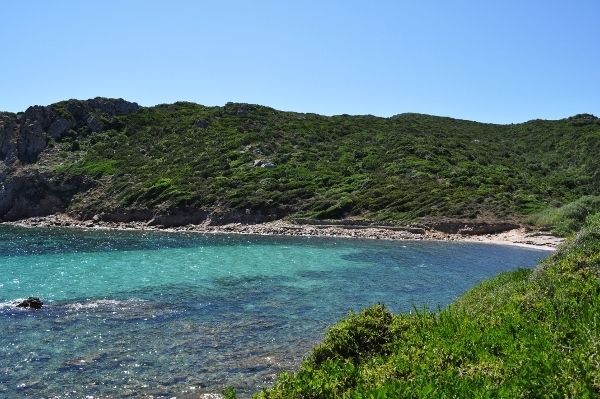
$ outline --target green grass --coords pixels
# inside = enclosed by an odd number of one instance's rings
[[[223,107],[209,107],[183,102],[141,109],[135,113],[104,120],[105,130],[99,134],[83,130],[74,136],[65,137],[71,150],[77,150],[80,157],[70,165],[56,167],[57,172],[112,177],[101,182],[95,196],[70,206],[75,212],[80,204],[91,211],[108,211],[112,208],[154,208],[193,207],[214,210],[277,214],[292,217],[337,218],[353,217],[402,223],[427,218],[485,218],[526,220],[528,215],[567,204],[587,195],[600,196],[600,175],[596,159],[600,149],[600,124],[597,119],[577,117],[556,121],[534,121],[513,125],[495,125],[417,114],[404,114],[389,118],[369,116],[325,116],[278,111],[267,107],[244,104],[228,104]],[[169,188],[162,191],[160,197],[148,195],[158,178],[170,179]],[[275,168],[253,167],[257,158],[275,163]],[[199,119],[209,122],[205,128],[194,127]]]
[[[98,178],[103,176],[112,175],[117,172],[119,162],[116,160],[111,160],[101,159],[99,160],[89,159],[75,162],[70,164],[61,164],[54,169],[59,173],[78,175],[85,175],[91,177]]]
[[[314,349],[295,373],[282,373],[273,387],[257,394],[256,398],[390,398],[395,397],[434,398],[591,398],[600,396],[600,213],[589,218],[585,228],[533,271],[519,270],[502,274],[477,286],[449,307],[437,312],[416,310],[408,314],[393,315],[382,305],[375,305],[358,314],[352,314],[331,328],[322,343]]]

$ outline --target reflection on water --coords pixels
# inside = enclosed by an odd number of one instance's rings
[[[352,309],[356,310],[381,301],[395,311],[407,311],[414,306],[442,307],[477,282],[507,269],[535,264],[546,252],[510,247],[475,244],[362,241],[357,240],[198,235],[128,232],[88,232],[64,229],[24,229],[0,227],[0,397],[120,397],[193,398],[201,392],[218,392],[225,386],[233,385],[245,396],[271,382],[278,371],[294,368],[330,325]],[[42,310],[34,311],[14,308],[14,301],[31,295],[40,296],[46,304]]]

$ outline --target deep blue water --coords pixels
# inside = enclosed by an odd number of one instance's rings
[[[69,229],[29,229],[0,226],[0,398],[44,398],[119,397],[192,398],[203,392],[219,392],[224,386],[233,385],[244,396],[270,383],[277,371],[294,368],[329,326],[350,311],[380,302],[397,312],[408,311],[415,307],[435,308],[446,305],[481,280],[517,267],[531,267],[549,252],[515,247],[480,244],[408,241],[402,242],[335,239],[210,235],[145,232],[86,231]],[[45,303],[43,310],[15,309],[15,301],[30,296],[39,296]]]

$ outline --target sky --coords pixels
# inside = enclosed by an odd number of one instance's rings
[[[385,117],[410,111],[494,123],[514,123],[534,119],[558,119],[580,113],[600,114],[600,0],[545,1],[537,0],[497,0],[296,1],[90,0],[2,0],[0,10],[0,110],[16,112],[35,104],[45,105],[70,98],[86,99],[98,96],[123,98],[147,106],[178,101],[190,101],[206,105],[222,105],[230,101],[266,105],[283,110],[327,114],[371,114]]]

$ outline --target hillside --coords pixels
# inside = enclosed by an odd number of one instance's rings
[[[392,315],[383,305],[375,305],[358,314],[352,314],[329,330],[323,342],[314,349],[295,373],[282,373],[273,388],[255,395],[259,398],[400,398],[600,398],[600,347],[598,319],[600,312],[600,214],[595,214],[584,229],[534,270],[507,272],[474,288],[449,307],[438,312],[417,309],[411,313]]]
[[[444,220],[496,220],[555,225],[558,207],[580,219],[600,204],[600,168],[596,159],[600,151],[600,119],[586,113],[558,121],[535,120],[513,125],[494,125],[419,114],[401,114],[389,118],[342,115],[330,117],[281,111],[262,106],[229,103],[222,107],[209,107],[183,102],[146,108],[122,100],[99,98],[85,101],[71,100],[27,109],[23,114],[0,113],[0,219],[6,221],[64,211],[80,219],[97,218],[108,221],[148,221],[168,225],[194,223],[257,222],[288,217],[326,219],[355,218],[397,224]]]

